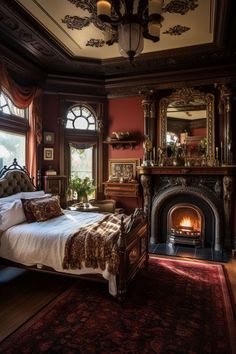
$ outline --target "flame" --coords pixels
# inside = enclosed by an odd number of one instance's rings
[[[183,217],[181,221],[180,222],[180,226],[189,227],[193,226],[192,225],[190,217]]]

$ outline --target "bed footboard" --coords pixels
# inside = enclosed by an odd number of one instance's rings
[[[121,233],[119,241],[119,254],[120,260],[119,271],[117,275],[117,297],[119,301],[123,301],[125,297],[128,285],[143,264],[148,265],[148,245],[147,226],[147,222],[145,216],[140,216],[140,212],[135,216],[133,226],[131,226],[127,233],[122,222],[121,225]],[[136,216],[139,220],[135,220]]]

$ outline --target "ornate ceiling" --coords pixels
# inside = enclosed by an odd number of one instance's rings
[[[26,11],[40,24],[69,55],[76,57],[103,59],[114,58],[120,56],[118,49],[117,42],[110,46],[105,43],[104,34],[105,25],[96,17],[96,0],[16,0],[22,7]],[[147,53],[209,43],[213,42],[215,8],[215,0],[164,0],[163,15],[164,19],[161,31],[161,40],[155,44],[149,40],[144,40],[144,49],[143,53]],[[135,0],[136,7],[139,0]]]
[[[47,75],[47,86],[49,90],[56,90],[61,83],[68,84],[68,91],[74,92],[77,90],[85,94],[93,91],[99,95],[116,92],[119,96],[126,91],[130,94],[161,85],[168,88],[171,76],[171,88],[185,78],[191,86],[190,78],[186,79],[191,72],[191,79],[214,83],[216,77],[224,79],[228,76],[236,76],[236,45],[234,35],[236,28],[236,0],[164,0],[163,13],[164,18],[160,40],[157,44],[146,39],[143,53],[135,59],[132,65],[118,53],[117,42],[110,46],[105,45],[102,24],[96,20],[96,0],[0,0],[0,44],[1,56],[13,59],[14,63],[21,61],[19,71],[24,66],[38,72],[37,77]]]

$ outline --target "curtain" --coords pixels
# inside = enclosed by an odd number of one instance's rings
[[[37,176],[37,146],[41,143],[42,139],[42,124],[40,112],[40,97],[39,97],[42,93],[42,89],[35,87],[30,87],[22,86],[15,82],[11,77],[2,59],[0,62],[0,88],[3,92],[7,94],[16,106],[21,109],[29,108],[29,121],[30,129],[27,138],[28,142],[27,147],[27,151],[26,166],[31,176],[36,180]]]

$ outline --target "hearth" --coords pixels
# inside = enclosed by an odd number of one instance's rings
[[[223,249],[230,250],[236,246],[236,240],[233,236],[234,188],[234,183],[236,172],[236,168],[229,166],[221,167],[175,167],[171,166],[155,167],[150,167],[142,166],[138,168],[138,172],[143,189],[143,203],[148,216],[149,232],[150,245],[165,245],[172,248],[190,246],[194,249],[210,249],[214,252],[222,251]]]
[[[203,229],[204,216],[201,210],[197,207],[191,204],[176,204],[170,209],[167,215],[167,243],[171,245],[179,244],[180,245],[188,245],[198,247],[202,247],[204,244],[204,227]]]

